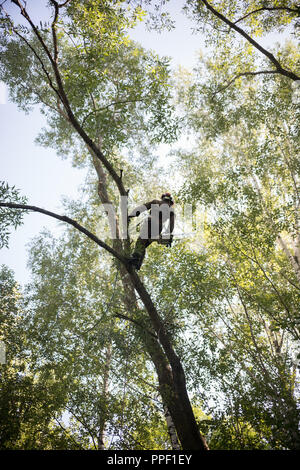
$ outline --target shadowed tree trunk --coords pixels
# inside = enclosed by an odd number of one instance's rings
[[[109,376],[111,364],[111,358],[112,352],[111,343],[109,343],[106,349],[106,354],[104,371],[102,393],[100,406],[99,417],[99,430],[97,438],[97,446],[98,450],[105,450],[105,433],[107,417],[107,399],[109,387]]]

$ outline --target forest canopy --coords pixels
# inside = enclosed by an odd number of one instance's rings
[[[53,212],[5,181],[0,182],[0,248],[9,247],[9,235],[36,212],[59,221],[63,230],[59,235],[45,229],[27,243],[30,281],[22,287],[11,268],[3,264],[0,270],[0,344],[5,346],[6,356],[0,365],[0,449],[33,450],[299,450],[300,270],[300,190],[299,129],[300,115],[299,4],[293,1],[233,0],[185,0],[180,14],[189,18],[193,30],[202,33],[206,46],[191,69],[173,67],[170,60],[132,40],[130,34],[138,24],[155,33],[174,30],[173,0],[50,0],[44,3],[48,17],[37,18],[33,1],[8,0],[0,2],[0,81],[6,85],[10,100],[29,116],[36,107],[47,121],[36,138],[36,144],[51,149],[83,173],[80,199],[64,199],[59,212]],[[136,206],[169,194],[174,198],[175,226],[169,245],[153,242],[139,271],[130,261],[139,234],[140,222],[129,220],[128,213]],[[162,143],[170,149],[162,163],[157,150]]]

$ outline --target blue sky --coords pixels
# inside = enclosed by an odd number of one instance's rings
[[[67,160],[61,160],[52,149],[46,149],[39,146],[34,143],[35,138],[45,123],[43,116],[35,109],[27,115],[18,109],[15,104],[9,102],[7,95],[2,85],[0,89],[0,179],[4,180],[20,189],[22,194],[27,196],[30,204],[36,205],[62,214],[61,201],[62,196],[73,198],[78,198],[78,186],[84,182],[86,171],[74,169]],[[147,32],[144,25],[139,25],[131,35],[133,39],[139,42],[146,48],[152,49],[161,55],[166,55],[172,58],[172,63],[174,67],[181,65],[188,68],[192,67],[198,50],[205,47],[201,36],[192,34],[190,21],[180,13],[180,2],[171,0],[172,16],[176,22],[175,30],[161,33]],[[0,254],[0,264],[5,264],[14,270],[17,281],[23,286],[29,279],[29,273],[26,267],[27,259],[27,249],[26,244],[45,227],[57,234],[59,225],[55,220],[37,213],[30,213],[24,217],[24,224],[11,234],[9,245],[9,249],[1,249]],[[45,9],[42,2],[28,0],[27,6],[36,22],[40,17],[45,18]],[[7,2],[7,9],[9,13],[15,15],[17,11],[16,7]],[[169,148],[164,147],[163,151],[167,152]]]

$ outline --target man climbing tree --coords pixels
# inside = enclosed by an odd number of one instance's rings
[[[147,247],[154,241],[164,244],[167,246],[171,247],[173,239],[172,233],[174,229],[175,213],[173,208],[174,202],[170,193],[166,193],[161,196],[161,200],[153,200],[134,209],[128,217],[129,221],[134,217],[136,217],[146,210],[150,210],[149,216],[143,221],[140,232],[140,236],[137,240],[134,251],[130,259],[130,263],[138,270],[140,269],[144,259]],[[162,232],[165,225],[167,225],[166,231],[162,236]]]

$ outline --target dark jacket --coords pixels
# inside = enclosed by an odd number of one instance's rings
[[[163,200],[155,199],[137,207],[129,214],[129,217],[137,217],[146,210],[150,211],[149,215],[146,219],[142,224],[140,233],[140,237],[144,239],[157,239],[161,233],[164,225],[168,220],[169,222],[168,233],[171,235],[174,229],[175,219],[175,213],[173,207],[171,206]]]

